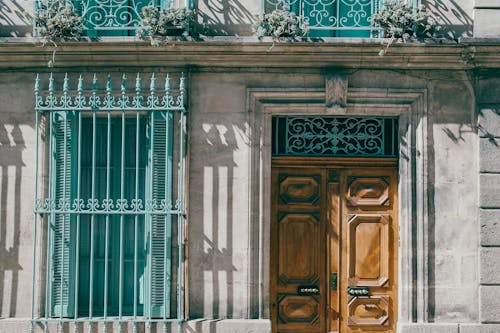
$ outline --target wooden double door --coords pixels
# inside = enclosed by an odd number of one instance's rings
[[[316,333],[338,332],[345,333],[394,332],[397,318],[397,170],[394,164],[378,161],[344,161],[337,165],[333,162],[320,165],[302,165],[283,159],[278,163],[274,163],[272,170],[272,196],[270,278],[270,311],[273,333]]]

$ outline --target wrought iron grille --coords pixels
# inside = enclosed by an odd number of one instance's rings
[[[94,32],[101,31],[113,31],[128,34],[127,31],[134,30],[139,26],[140,20],[140,14],[144,6],[159,6],[158,0],[78,0],[73,3],[81,15],[84,21],[85,30]]]
[[[391,157],[398,156],[398,119],[394,117],[359,117],[337,116],[274,116],[272,120],[273,124],[273,133],[272,152],[274,156],[368,156]]]
[[[264,0],[264,12],[270,12],[275,9],[280,8],[285,4],[289,6],[290,10],[303,17],[304,21],[308,22],[309,28],[309,36],[314,37],[371,37],[372,32],[379,29],[371,23],[371,15],[378,11],[383,5],[383,0]]]
[[[134,36],[136,31],[140,25],[140,15],[143,7],[148,6],[154,6],[160,8],[191,8],[190,0],[174,0],[170,1],[164,0],[66,0],[72,4],[83,19],[84,29],[88,36],[94,37],[99,36]],[[35,10],[39,10],[41,2],[50,2],[54,0],[35,0]]]
[[[168,321],[182,321],[183,297],[183,258],[185,145],[186,137],[185,79],[173,80],[167,75],[162,80],[161,88],[157,83],[159,79],[153,74],[145,85],[139,73],[130,83],[125,75],[114,81],[109,74],[102,84],[95,74],[85,78],[81,75],[73,81],[67,76],[57,81],[52,73],[46,80],[47,89],[42,91],[41,77],[37,76],[35,84],[36,136],[36,185],[40,173],[47,181],[42,190],[35,186],[32,320],[31,329],[38,323],[47,331],[52,331],[51,325],[56,325],[59,332],[68,323],[73,325],[75,332],[79,332],[85,322],[89,333],[98,332],[97,326],[113,321],[121,325],[131,321],[135,332],[143,324],[154,321],[163,323],[165,333]],[[37,265],[45,268],[45,284],[36,288],[37,257],[43,261]],[[39,165],[39,147],[41,139],[47,152],[48,163]],[[41,295],[43,300],[42,310],[36,310],[35,295]],[[37,233],[44,235],[43,247],[37,251]],[[58,81],[61,86],[59,90],[55,86]]]

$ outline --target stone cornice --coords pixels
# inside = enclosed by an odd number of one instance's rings
[[[382,47],[380,40],[366,39],[328,39],[322,42],[316,41],[272,44],[269,40],[259,41],[254,38],[215,38],[198,41],[171,41],[158,47],[152,47],[150,43],[130,38],[107,40],[96,42],[85,41],[60,43],[56,55],[56,68],[108,67],[165,67],[220,68],[224,69],[237,68],[272,68],[321,69],[338,67],[349,68],[388,69],[438,69],[459,70],[481,68],[500,68],[500,41],[496,39],[469,39],[456,43],[394,43],[384,57],[378,55]],[[47,68],[47,63],[52,57],[53,47],[48,44],[44,48],[37,39],[21,38],[0,38],[0,70],[26,70]]]

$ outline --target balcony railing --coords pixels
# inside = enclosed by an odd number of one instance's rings
[[[172,1],[164,0],[73,0],[71,3],[83,19],[84,29],[86,35],[91,37],[104,36],[134,36],[136,31],[140,25],[140,15],[143,7],[148,6],[154,6],[162,9],[169,8],[190,8],[190,0],[176,0]],[[35,0],[35,11],[39,10],[41,2],[47,3],[47,0]]]
[[[375,31],[380,30],[371,23],[371,15],[377,12],[383,5],[384,0],[284,0],[263,0],[264,11],[268,13],[277,8],[282,8],[284,4],[288,5],[290,10],[303,17],[309,26],[309,37],[373,37]]]

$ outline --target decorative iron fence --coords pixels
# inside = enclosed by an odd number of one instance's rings
[[[84,30],[88,36],[92,37],[103,36],[134,36],[137,29],[140,28],[140,15],[143,7],[148,6],[154,6],[161,9],[172,8],[191,8],[191,0],[87,0],[66,0],[71,3],[83,19]],[[41,9],[40,3],[50,4],[51,0],[35,0],[35,12]]]
[[[314,37],[372,37],[373,32],[379,29],[371,23],[371,15],[375,13],[383,6],[384,0],[263,0],[264,12],[270,12],[275,9],[281,8],[285,5],[289,6],[290,10],[303,17],[309,26],[309,36]]]
[[[65,324],[72,324],[75,332],[79,332],[85,322],[89,333],[97,332],[94,325],[103,327],[103,332],[107,332],[107,324],[114,322],[120,326],[131,322],[134,329],[145,323],[160,322],[166,332],[167,321],[182,320],[184,277],[183,257],[185,153],[186,137],[185,78],[173,82],[167,74],[160,89],[157,83],[159,79],[153,73],[146,89],[139,74],[129,83],[125,75],[113,82],[120,87],[114,90],[111,75],[101,85],[95,74],[86,81],[82,75],[75,79],[71,90],[68,75],[57,81],[51,73],[47,81],[48,90],[41,91],[41,79],[37,76],[35,84],[36,142],[36,185],[41,175],[45,181],[42,189],[35,187],[32,320],[31,331],[38,322],[46,332],[51,324],[57,325],[57,330],[62,331]],[[39,156],[40,139],[47,154]],[[36,277],[37,267],[42,267],[43,279]],[[41,242],[36,241],[37,234],[42,234]],[[59,81],[62,89],[54,87]]]

